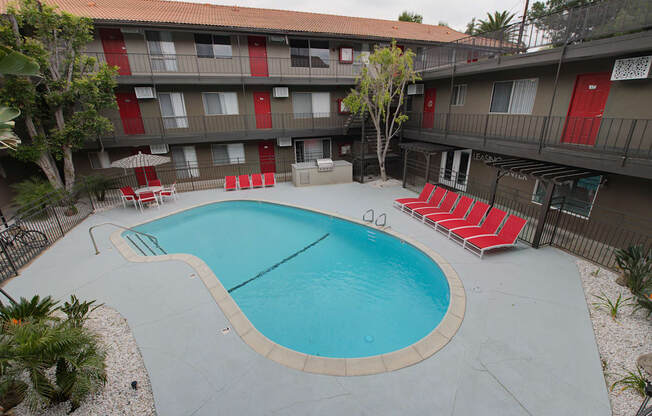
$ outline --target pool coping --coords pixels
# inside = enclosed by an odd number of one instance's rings
[[[132,228],[198,207],[223,202],[242,201],[267,203],[296,208],[318,213],[358,224],[383,232],[411,245],[426,254],[439,266],[447,280],[450,291],[449,306],[440,323],[427,335],[418,341],[404,348],[384,354],[358,358],[335,358],[316,356],[289,349],[267,338],[253,326],[210,268],[202,259],[193,255],[180,253],[154,256],[143,256],[136,253],[121,235],[125,230],[115,230],[109,239],[127,261],[144,263],[174,260],[183,261],[193,268],[242,341],[256,352],[271,360],[290,368],[311,373],[335,376],[358,376],[378,374],[393,371],[413,365],[427,359],[445,346],[457,332],[463,320],[466,306],[466,296],[462,282],[451,264],[435,251],[421,243],[385,227],[379,227],[369,223],[331,212],[273,200],[232,198],[207,202],[176,210],[133,225]]]

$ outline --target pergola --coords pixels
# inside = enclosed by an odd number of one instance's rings
[[[457,148],[449,146],[431,143],[421,142],[401,142],[400,147],[404,150],[403,159],[403,181],[402,186],[406,187],[407,165],[407,161],[409,152],[416,152],[424,155],[426,159],[425,181],[428,182],[429,176],[431,157],[434,154],[439,154],[446,151],[457,150]]]

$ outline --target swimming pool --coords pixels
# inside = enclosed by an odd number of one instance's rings
[[[255,201],[227,201],[197,207],[138,226],[135,230],[155,235],[168,253],[186,253],[199,257],[207,264],[254,327],[273,342],[292,350],[319,357],[357,358],[389,353],[409,346],[430,334],[442,320],[448,309],[451,298],[449,284],[441,269],[432,258],[410,244],[384,232],[352,222],[311,211],[282,205]]]

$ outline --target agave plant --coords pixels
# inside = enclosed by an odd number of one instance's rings
[[[619,249],[615,251],[615,256],[618,267],[623,271],[626,286],[636,295],[641,294],[652,287],[652,253],[641,245],[636,246],[631,246],[626,249]]]

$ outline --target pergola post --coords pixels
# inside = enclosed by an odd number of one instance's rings
[[[407,171],[407,160],[409,151],[406,147],[404,150],[403,170],[403,176],[402,187],[404,188],[406,187]]]
[[[429,173],[430,167],[431,155],[432,154],[428,153],[426,155],[426,167],[425,176],[425,183],[428,183],[429,179]]]
[[[539,216],[536,229],[533,240],[532,245],[533,248],[539,248],[541,239],[545,225],[546,221],[547,215],[550,209],[552,199],[556,185],[554,182],[549,182],[544,199],[540,208]]]
[[[495,169],[495,174],[491,185],[489,202],[489,206],[492,208],[495,202],[495,197],[497,192],[497,188],[500,180],[505,174],[499,169]]]

